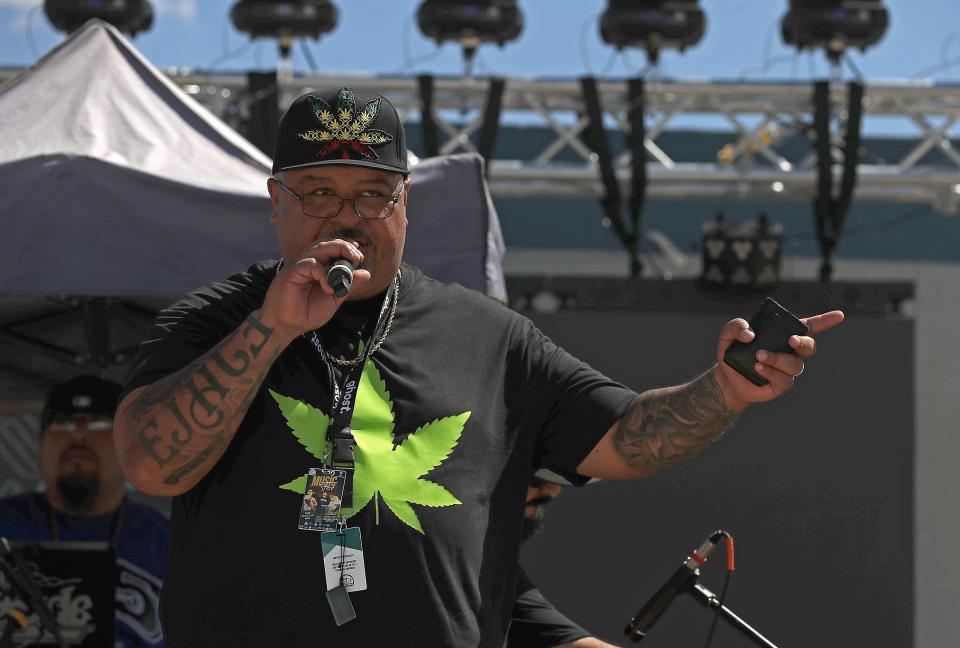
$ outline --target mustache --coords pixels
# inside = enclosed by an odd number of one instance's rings
[[[330,238],[333,239],[337,238],[364,244],[365,246],[369,246],[372,244],[372,240],[366,232],[355,228],[344,228],[333,231],[330,235]]]

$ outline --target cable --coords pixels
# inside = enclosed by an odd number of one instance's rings
[[[773,38],[776,28],[780,21],[779,19],[774,19],[771,23],[767,30],[765,41],[763,54],[764,56],[764,65],[766,66],[768,61],[770,61],[772,54]]]
[[[279,92],[279,84],[275,82],[260,89],[256,92],[237,101],[237,106],[244,110],[249,110],[250,107],[258,102],[263,100],[270,96]]]
[[[414,19],[412,14],[405,23],[401,36],[401,47],[403,58],[403,63],[401,67],[405,67],[409,70],[412,57],[410,53],[410,33]]]
[[[299,38],[298,40],[303,54],[307,62],[311,72],[315,73],[319,72],[314,58],[304,38]]]
[[[860,70],[856,65],[849,53],[845,51],[843,55],[843,61],[847,64],[850,69],[856,80],[862,82],[864,78]]]
[[[776,65],[794,60],[795,55],[778,55],[768,59],[760,66],[756,66],[744,68],[741,72],[739,78],[741,81],[746,79],[748,73],[758,69],[762,75],[766,75],[771,68]]]
[[[206,65],[206,69],[212,69],[222,64],[230,62],[237,59],[241,55],[247,51],[255,42],[254,38],[251,37],[241,45],[232,51],[224,52],[220,55],[212,60]]]
[[[630,50],[625,48],[622,52],[623,56],[621,60],[624,68],[629,72],[640,78],[646,78],[653,67],[649,61],[642,68],[633,63],[630,57]]]
[[[604,66],[599,75],[602,77],[607,75],[622,52],[617,50],[613,48]]]
[[[410,49],[410,34],[414,20],[412,15],[406,22],[401,33],[401,51],[404,60],[400,65],[392,71],[392,74],[403,72],[412,72],[414,65],[435,59],[442,53],[442,46],[438,43],[435,49],[422,55],[412,56]]]
[[[42,6],[38,4],[29,9],[26,16],[25,27],[25,36],[32,55],[35,61],[39,56],[33,36],[33,19],[36,13]]]
[[[912,78],[926,77],[941,71],[947,70],[960,64],[960,55],[958,55],[949,59],[943,60],[940,64],[924,68],[913,74]]]
[[[495,71],[489,66],[485,62],[478,51],[474,56],[474,61],[476,65],[477,70],[482,73],[488,76],[495,76]]]
[[[911,78],[927,77],[942,71],[947,71],[960,64],[960,54],[951,58],[947,58],[947,55],[953,42],[960,39],[960,33],[953,32],[945,38],[941,48],[940,57],[941,59],[939,64],[926,67],[913,74]]]
[[[705,645],[705,648],[709,648],[715,633],[716,628],[721,615],[720,612],[723,607],[728,590],[732,574],[732,570],[727,570],[718,603],[717,611],[712,620]]]
[[[848,239],[853,236],[876,233],[889,230],[914,220],[919,217],[930,213],[928,205],[918,205],[897,216],[883,222],[872,224],[864,224],[858,227],[848,229],[844,233],[844,237]],[[782,237],[783,243],[789,243],[806,240],[815,239],[818,235],[814,232],[803,232]]]
[[[405,62],[393,70],[393,74],[404,71],[409,72],[413,72],[413,65],[417,64],[435,59],[442,53],[442,47],[438,45],[435,50],[430,52],[413,58]]]
[[[952,32],[946,37],[941,45],[940,55],[941,63],[942,64],[947,60],[950,48],[953,42],[958,39],[958,32]],[[950,66],[945,66],[943,71],[949,71]],[[948,79],[952,76],[948,74]]]
[[[762,63],[758,66],[750,66],[741,70],[739,77],[742,81],[746,77],[747,73],[754,70],[760,70],[761,74],[765,74],[773,64],[773,58],[779,59],[784,57],[773,57],[771,53],[773,41],[774,30],[780,20],[774,19],[766,31],[766,34],[762,57],[763,55]]]
[[[222,49],[222,53],[226,53],[230,50],[229,41],[229,30],[230,22],[225,15],[222,21],[221,37]]]
[[[598,19],[596,16],[589,17],[583,22],[580,33],[580,49],[582,61],[583,64],[588,76],[593,76],[593,71],[589,60],[586,37],[587,28]]]
[[[725,546],[727,561],[727,570],[715,614],[712,621],[705,644],[705,648],[709,648],[715,633],[716,628],[721,615],[728,590],[732,574],[735,570],[735,560],[734,543],[732,535],[725,531],[721,530],[714,534],[726,538]]]

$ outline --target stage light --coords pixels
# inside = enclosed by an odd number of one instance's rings
[[[601,36],[605,42],[619,49],[630,47],[644,48],[651,63],[656,64],[661,50],[674,49],[681,51],[699,42],[705,32],[705,15],[696,0],[608,0],[608,6],[601,17],[600,26]]]
[[[312,38],[317,39],[323,34],[333,30],[338,20],[337,8],[328,0],[297,0],[293,1],[261,0],[240,0],[231,8],[231,20],[236,28],[254,38],[264,37],[277,39],[281,54],[284,58],[288,57],[292,43],[295,38]]]
[[[881,0],[790,0],[789,10],[782,19],[781,29],[784,42],[801,50],[823,48],[830,59],[836,62],[847,47],[856,47],[864,51],[869,46],[876,44],[883,36],[887,28],[889,19],[888,12]]]
[[[89,20],[96,18],[113,25],[118,29],[133,36],[140,32],[147,31],[152,26],[153,10],[149,0],[44,0],[44,11],[53,26],[58,30],[69,33],[77,29]]]
[[[438,43],[447,42],[457,42],[461,45],[468,68],[478,46],[483,43],[495,43],[501,46],[519,36],[523,28],[523,16],[515,0],[424,0],[418,8],[417,19],[421,32]]]
[[[770,224],[766,215],[761,213],[754,221],[743,221],[729,228],[722,212],[718,212],[714,221],[705,224],[702,246],[702,268],[701,281],[706,285],[723,289],[749,291],[767,288],[777,283],[780,277],[782,234],[782,224]]]

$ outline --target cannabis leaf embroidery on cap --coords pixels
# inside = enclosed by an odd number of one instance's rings
[[[379,113],[381,102],[380,98],[369,101],[358,113],[353,93],[347,88],[341,88],[336,99],[335,108],[331,108],[324,100],[311,97],[311,108],[314,115],[324,128],[305,131],[296,134],[301,138],[308,141],[323,143],[317,153],[318,159],[327,158],[335,154],[342,159],[380,159],[372,147],[389,143],[394,139],[391,135],[381,130],[369,128]]]
[[[423,477],[446,460],[457,445],[470,412],[438,419],[423,425],[400,442],[395,444],[393,403],[376,366],[368,359],[365,364],[358,388],[356,406],[351,423],[351,428],[356,439],[353,508],[343,510],[344,517],[352,517],[373,499],[376,519],[379,525],[379,498],[402,521],[423,535],[424,531],[412,504],[435,507],[458,505],[462,502],[441,485]],[[329,417],[320,410],[298,400],[280,395],[270,390],[294,435],[310,454],[321,461],[330,452],[326,436]],[[305,474],[279,487],[301,494],[305,491],[306,479]]]

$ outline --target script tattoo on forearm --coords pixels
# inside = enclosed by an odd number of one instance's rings
[[[282,349],[274,349],[266,358],[261,356],[273,332],[252,314],[239,329],[222,343],[180,371],[151,385],[130,408],[129,413],[135,427],[135,435],[145,454],[165,473],[164,483],[175,486],[210,460],[220,455],[226,448],[256,394],[260,384]]]
[[[615,447],[631,468],[651,473],[685,460],[709,446],[733,423],[738,415],[727,407],[722,391],[711,370],[686,385],[647,391],[640,396],[621,420],[615,439]]]

